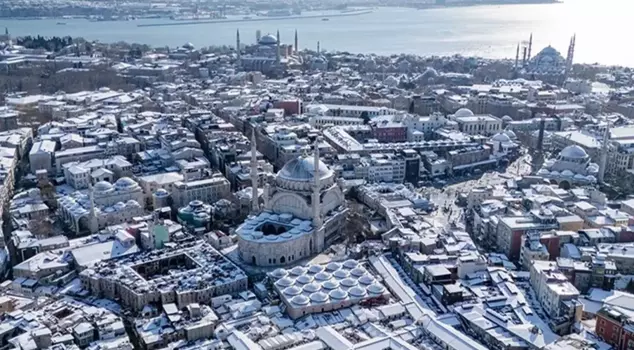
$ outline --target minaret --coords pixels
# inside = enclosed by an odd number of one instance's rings
[[[608,152],[608,145],[610,134],[610,127],[609,120],[604,134],[600,158],[599,171],[597,179],[599,183],[603,183],[604,181],[605,172],[607,164]]]
[[[520,44],[518,43],[517,45],[515,61],[515,65],[514,66],[516,71],[518,68],[519,58],[520,48]]]
[[[527,60],[530,61],[531,57],[532,47],[533,39],[533,35],[531,32],[529,40],[528,49]]]
[[[94,195],[94,191],[92,185],[93,184],[89,184],[90,202],[90,217],[91,219],[95,217],[95,210]]]
[[[241,57],[241,53],[240,36],[239,29],[237,29],[236,36],[236,48],[238,64],[240,64]]]
[[[523,52],[522,65],[523,67],[526,66],[527,62],[527,48],[525,45],[523,48]]]
[[[564,77],[562,84],[563,83],[564,85],[569,75],[572,70],[574,57],[575,44],[576,38],[576,34],[571,37],[571,38],[570,42],[566,59],[566,63]]]
[[[318,40],[317,45],[317,53],[319,56],[320,52],[320,43]]]
[[[281,51],[280,44],[280,38],[279,29],[277,32],[276,55],[276,63],[279,65],[281,61],[281,59],[280,54],[281,56],[280,49]]]
[[[259,210],[258,191],[258,169],[256,140],[255,127],[252,132],[251,145],[251,171],[250,173],[252,189],[252,212],[256,214]]]
[[[298,34],[297,29],[295,30],[294,45],[295,53],[297,54],[299,50],[298,47]]]
[[[320,199],[320,186],[321,188],[320,180],[319,163],[320,165],[319,146],[319,139],[316,139],[314,145],[314,177],[315,181],[314,184],[312,201],[313,217],[313,225],[315,230],[320,228],[322,224],[321,216]]]

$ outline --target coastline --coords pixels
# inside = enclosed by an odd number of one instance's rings
[[[201,24],[220,23],[252,22],[281,20],[298,19],[324,18],[347,17],[358,16],[374,12],[371,10],[365,10],[363,11],[344,13],[307,15],[270,17],[260,17],[245,19],[223,19],[211,20],[177,21],[166,23],[160,23],[138,24],[137,27],[155,27],[170,26],[193,25]]]

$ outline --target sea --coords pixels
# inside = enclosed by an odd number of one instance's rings
[[[279,19],[264,21],[249,21],[225,23],[210,23],[190,25],[137,27],[139,24],[174,23],[168,19],[154,19],[92,22],[85,19],[0,20],[0,28],[7,27],[12,35],[73,36],[103,42],[123,41],[170,47],[191,43],[197,47],[224,45],[235,46],[235,33],[239,28],[243,44],[255,43],[257,29],[263,34],[280,32],[280,40],[285,43],[293,43],[295,29],[298,33],[300,49],[307,48],[316,49],[319,41],[323,50],[330,50],[387,55],[406,53],[427,56],[443,56],[457,54],[490,58],[515,58],[517,44],[528,39],[533,33],[533,55],[550,44],[565,56],[571,36],[576,34],[575,62],[630,66],[634,68],[634,50],[631,45],[631,31],[633,7],[632,0],[565,0],[556,4],[489,5],[427,9],[419,10],[408,8],[382,7],[373,9],[373,13],[344,17],[329,17],[328,22],[319,18]]]

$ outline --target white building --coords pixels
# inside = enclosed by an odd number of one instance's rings
[[[475,115],[470,109],[462,108],[448,118],[458,123],[459,130],[470,135],[481,135],[492,136],[502,131],[502,120],[491,115]]]
[[[53,174],[53,163],[55,151],[56,143],[53,141],[46,140],[40,141],[34,143],[29,153],[29,161],[32,173],[34,174],[38,170],[44,169],[48,171],[49,174]]]
[[[530,282],[535,292],[538,299],[547,315],[553,318],[562,316],[561,311],[561,304],[564,302],[578,299],[579,295],[579,291],[570,283],[565,275],[557,270],[556,263],[549,261],[533,261],[530,268]]]
[[[231,192],[229,180],[221,176],[200,180],[183,182],[183,181],[174,182],[172,195],[175,207],[185,207],[190,201],[199,200],[208,203],[213,203],[222,198],[228,198]]]

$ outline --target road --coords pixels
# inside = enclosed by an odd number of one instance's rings
[[[480,187],[500,185],[505,183],[509,179],[519,176],[527,175],[531,173],[531,159],[530,155],[523,155],[506,167],[503,172],[495,171],[491,171],[484,173],[479,177],[457,178],[442,188],[428,187],[422,188],[419,192],[427,196],[431,202],[435,204],[438,208],[432,215],[433,222],[436,227],[447,227],[453,222],[460,227],[464,227],[463,218],[463,208],[456,205],[456,200],[461,193],[469,193],[472,189]],[[442,210],[446,207],[447,211]]]

